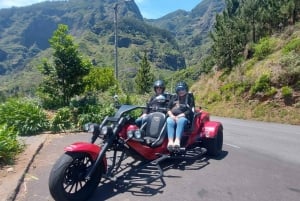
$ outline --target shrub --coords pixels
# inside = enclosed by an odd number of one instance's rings
[[[260,40],[258,44],[256,44],[254,48],[255,50],[254,56],[258,59],[260,60],[265,58],[267,56],[272,53],[273,49],[273,47],[275,44],[275,40],[268,37],[265,37]]]
[[[286,54],[292,51],[299,52],[300,52],[300,38],[296,38],[294,39],[293,39],[284,46],[282,51]]]
[[[78,114],[78,118],[77,125],[78,127],[82,127],[85,123],[91,122],[96,123],[100,123],[106,116],[111,115],[112,115],[115,110],[115,109],[112,104],[103,105],[100,104],[96,105],[90,105],[86,108],[85,112]]]
[[[64,131],[73,127],[72,113],[70,108],[66,107],[64,107],[59,109],[58,109],[57,113],[51,121],[51,131],[55,132]]]
[[[12,128],[14,127],[7,127],[7,125],[5,124],[1,124],[0,127],[0,164],[6,164],[11,163],[14,158],[16,154],[21,152],[23,148],[23,145],[20,144],[17,139],[17,132]]]
[[[222,86],[220,89],[221,94],[223,94],[238,95],[238,96],[245,92],[247,90],[248,86],[248,84],[244,82],[240,82],[242,83],[228,83]]]
[[[299,82],[300,76],[300,59],[299,54],[298,54],[294,52],[291,52],[285,55],[280,59],[280,63],[285,71],[285,72],[281,74],[280,78],[280,82],[285,85],[294,85],[294,83],[297,87],[297,82]]]
[[[264,93],[268,96],[272,96],[276,94],[277,92],[276,88],[272,87],[271,87]]]
[[[252,95],[257,93],[258,92],[267,92],[269,91],[271,87],[270,86],[270,76],[266,74],[263,74],[257,81],[256,79],[255,85],[251,87],[250,91]]]
[[[32,101],[23,99],[11,99],[0,105],[0,124],[6,123],[8,127],[14,127],[17,133],[24,136],[37,134],[47,129],[49,125],[45,112],[42,109],[38,104]]]
[[[293,92],[291,88],[287,86],[285,86],[281,88],[282,96],[285,98],[291,98],[292,96],[292,92]]]

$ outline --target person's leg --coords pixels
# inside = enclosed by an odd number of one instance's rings
[[[185,127],[188,122],[187,118],[183,117],[182,117],[178,119],[177,123],[176,134],[175,139],[174,146],[176,146],[180,147],[180,140],[183,133]]]
[[[168,117],[167,120],[167,126],[168,142],[168,149],[171,145],[172,147],[174,143],[175,125],[176,125],[174,120],[170,117]]]

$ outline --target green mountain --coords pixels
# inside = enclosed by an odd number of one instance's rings
[[[209,51],[211,40],[209,34],[212,30],[215,19],[216,14],[222,12],[225,6],[225,0],[204,0],[193,9],[189,12],[183,10],[179,10],[171,13],[161,18],[154,20],[145,20],[149,23],[153,25],[167,30],[171,32],[175,37],[178,42],[180,48],[184,55],[189,66],[192,65],[198,64],[202,57]]]
[[[49,57],[49,40],[59,24],[65,24],[69,26],[70,34],[74,36],[83,54],[88,56],[95,66],[114,66],[114,44],[115,36],[114,32],[115,0],[69,0],[38,3],[27,7],[4,9],[0,9],[0,91],[11,93],[29,90],[33,79],[35,84],[39,82],[39,75],[36,69],[42,57]],[[213,24],[215,14],[221,11],[224,6],[224,1],[214,1],[204,0],[190,12],[180,10],[156,20],[148,20],[143,18],[134,0],[128,0],[118,4],[118,42],[119,66],[122,79],[126,79],[134,76],[137,68],[144,52],[147,52],[149,61],[156,70],[156,73],[179,70],[198,63],[206,50],[207,36]]]

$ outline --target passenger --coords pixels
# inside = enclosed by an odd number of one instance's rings
[[[194,98],[189,92],[188,94],[188,86],[185,82],[181,81],[176,84],[176,95],[173,96],[170,101],[168,105],[168,109],[167,113],[169,117],[167,118],[167,122],[168,144],[168,150],[172,151],[173,150],[178,150],[180,147],[180,142],[185,126],[192,121],[193,115],[193,108],[195,107]]]
[[[158,80],[154,82],[153,86],[155,94],[152,96],[147,104],[148,108],[143,111],[143,113],[135,122],[139,127],[145,123],[147,119],[147,116],[149,113],[157,111],[158,108],[166,108],[169,100],[170,99],[168,94],[165,93],[165,84],[163,80]]]

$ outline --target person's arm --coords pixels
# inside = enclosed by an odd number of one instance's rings
[[[174,103],[174,97],[171,97],[171,99],[168,104],[167,107],[167,112],[168,116],[175,120],[176,117],[175,116],[172,112],[171,110],[172,110]]]
[[[148,102],[147,104],[147,108],[145,109],[144,110],[142,115],[144,116],[150,113],[151,109],[148,107],[151,107],[153,105],[153,101],[155,97],[156,96],[152,96]]]
[[[195,108],[195,103],[194,99],[193,94],[188,94],[189,98],[188,96],[188,105],[187,109],[184,113],[184,115],[188,118],[192,115],[193,111],[194,106]]]

